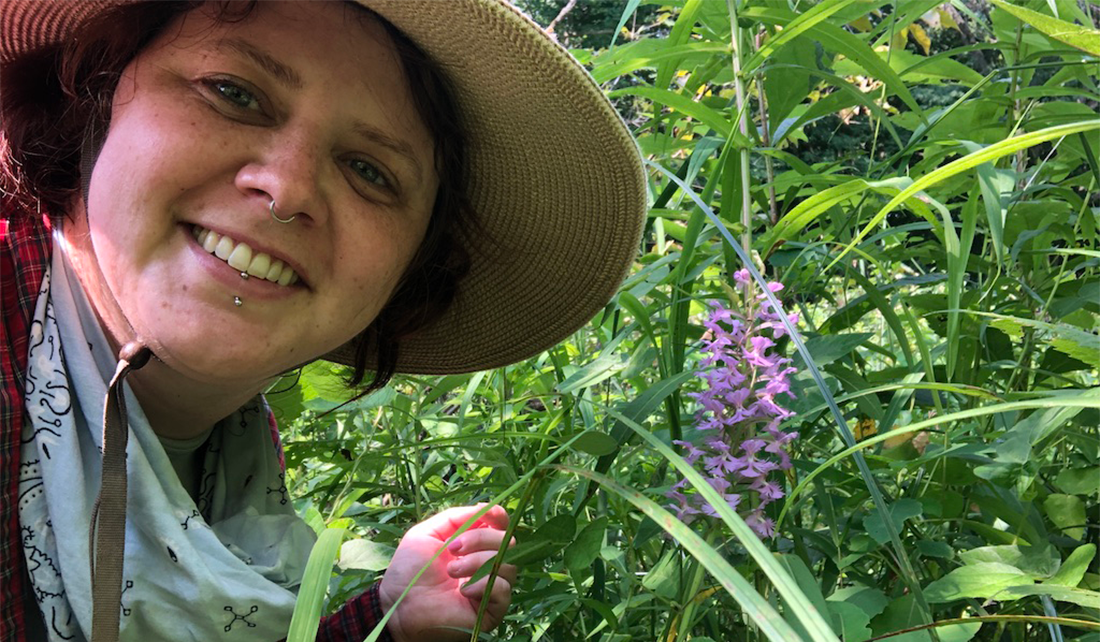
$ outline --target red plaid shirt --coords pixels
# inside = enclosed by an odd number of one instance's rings
[[[0,374],[0,642],[24,642],[28,609],[38,607],[25,601],[27,576],[18,520],[18,477],[20,457],[20,440],[24,411],[24,380],[28,354],[28,334],[44,272],[49,264],[52,245],[49,225],[46,218],[27,212],[1,212],[0,217]],[[336,614],[322,619],[317,638],[318,642],[361,642],[383,617],[376,583],[371,589],[347,602]],[[282,452],[276,427],[272,419],[272,433],[278,452]],[[387,631],[379,639],[392,641]]]

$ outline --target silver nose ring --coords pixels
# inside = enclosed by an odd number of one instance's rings
[[[275,201],[276,200],[272,199],[269,206],[269,210],[271,215],[274,220],[282,224],[288,224],[293,222],[296,218],[296,214],[286,219],[279,218],[276,212],[275,205]]]

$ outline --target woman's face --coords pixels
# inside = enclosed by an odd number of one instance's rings
[[[86,219],[77,215],[66,230],[78,274],[112,340],[119,345],[140,336],[170,368],[210,382],[259,381],[336,348],[366,327],[387,301],[425,234],[437,188],[431,137],[418,118],[396,53],[381,24],[341,2],[259,3],[246,21],[218,24],[202,8],[183,16],[125,69],[114,98],[110,127],[91,177]],[[296,217],[289,225],[274,221],[268,208],[273,199],[280,218]]]

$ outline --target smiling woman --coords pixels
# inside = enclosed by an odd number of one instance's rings
[[[579,327],[611,297],[633,257],[645,208],[644,182],[635,148],[623,124],[582,69],[530,21],[498,0],[253,3],[219,2],[16,2],[5,2],[0,19],[0,158],[3,324],[0,502],[0,639],[277,639],[284,636],[313,533],[295,514],[286,497],[278,436],[261,392],[281,372],[322,357],[355,367],[354,385],[373,372],[369,388],[383,385],[395,372],[446,373],[491,368],[539,353]],[[501,546],[508,516],[495,506],[434,560],[443,543],[482,506],[447,509],[408,531],[381,583],[322,623],[320,639],[363,639],[425,565],[429,566],[388,620],[385,634],[399,640],[458,640],[473,623],[488,582],[462,583]],[[491,627],[505,617],[516,569],[506,564],[489,597]]]

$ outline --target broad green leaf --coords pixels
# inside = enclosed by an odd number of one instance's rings
[[[618,447],[618,442],[613,438],[605,433],[593,430],[588,430],[579,436],[573,443],[573,448],[594,456],[603,456],[608,455],[616,451]]]
[[[844,601],[828,601],[827,607],[838,635],[845,642],[864,642],[872,637],[872,633],[869,627],[871,617],[857,606]]]
[[[1084,501],[1077,495],[1051,494],[1043,501],[1043,506],[1047,515],[1053,524],[1062,530],[1065,535],[1080,540],[1085,536],[1085,526],[1088,522],[1086,518]]]
[[[598,556],[604,540],[604,535],[609,523],[608,517],[604,516],[593,521],[584,526],[574,540],[569,544],[564,553],[565,563],[570,572],[579,575],[593,563]]]
[[[905,498],[895,501],[889,508],[896,533],[900,533],[905,520],[920,516],[922,512],[922,507],[919,501],[911,498]],[[886,544],[891,538],[883,519],[881,515],[876,511],[865,517],[863,523],[867,533],[880,544]]]
[[[1057,572],[1044,583],[1048,585],[1058,585],[1070,587],[1077,587],[1081,582],[1086,572],[1096,555],[1097,548],[1095,544],[1090,543],[1078,547],[1066,558]]]
[[[591,362],[581,367],[556,386],[558,391],[563,394],[570,394],[582,388],[592,386],[613,376],[625,367],[627,356],[613,349],[604,351],[601,355]]]
[[[1074,588],[1049,584],[1045,584],[1018,586],[1010,587],[1002,593],[1002,599],[1016,598],[1034,595],[1046,595],[1057,601],[1071,603],[1091,609],[1100,608],[1100,592],[1092,591],[1086,589]]]
[[[1100,30],[1092,29],[1068,22],[1001,0],[990,0],[993,4],[1018,18],[1022,21],[1033,26],[1039,31],[1054,39],[1096,56],[1100,56]]]
[[[1066,494],[1093,495],[1100,493],[1100,465],[1082,468],[1067,468],[1058,473],[1054,481],[1054,485]]]
[[[731,48],[726,44],[692,41],[671,47],[665,40],[643,40],[633,44],[653,44],[650,51],[638,51],[633,55],[625,55],[626,45],[610,51],[615,56],[600,56],[595,59],[591,75],[596,82],[601,84],[623,75],[645,68],[654,68],[657,64],[670,59],[676,59],[682,64],[690,60],[703,60],[716,54],[728,56]]]
[[[925,589],[926,598],[933,603],[949,602],[966,598],[992,598],[1008,587],[1031,584],[1033,580],[1030,576],[1014,566],[993,562],[982,562],[976,564],[960,567],[928,585]]]
[[[957,555],[965,564],[970,565],[985,563],[998,563],[1015,567],[1034,579],[1040,579],[1050,577],[1059,569],[1060,560],[1056,551],[1052,546],[1046,544],[1043,548],[1029,547],[1022,547],[1016,544],[1006,545],[985,546],[961,552]]]
[[[373,571],[383,571],[388,567],[395,549],[391,546],[365,539],[354,539],[344,542],[340,549],[339,558],[336,564],[342,569],[357,569]]]
[[[794,580],[803,594],[820,613],[831,616],[832,612],[825,600],[818,581],[802,559],[796,555],[782,554],[776,554],[776,558]],[[781,600],[784,605],[784,617],[804,638],[808,634],[796,615],[791,611],[795,607],[784,600]],[[844,640],[843,631],[834,623],[833,630]]]
[[[818,366],[824,366],[850,354],[859,346],[868,340],[873,335],[869,333],[844,333],[831,335],[821,335],[813,337],[806,341],[806,346]]]
[[[882,590],[868,586],[855,585],[838,589],[826,599],[830,601],[842,601],[856,606],[866,613],[868,617],[872,618],[882,613],[891,601]]]

